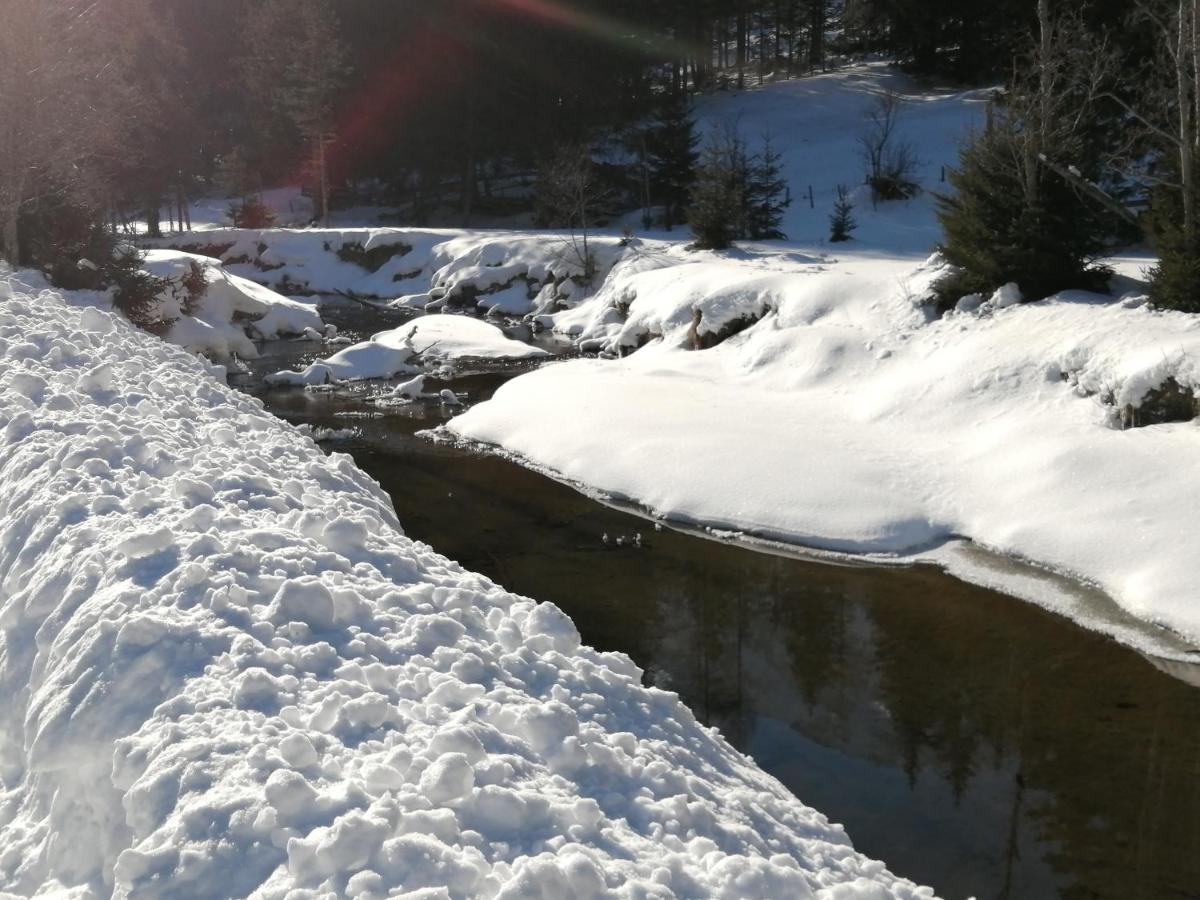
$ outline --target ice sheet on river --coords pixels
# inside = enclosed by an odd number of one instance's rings
[[[50,292],[34,297],[0,284],[0,888],[18,896],[124,897],[441,897],[929,897],[854,851],[845,835],[697,721],[673,694],[641,687],[641,674],[627,657],[589,650],[558,608],[517,597],[404,537],[387,496],[344,455],[325,456],[311,440],[216,380],[208,364],[97,309],[72,307]]]

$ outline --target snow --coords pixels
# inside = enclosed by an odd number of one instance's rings
[[[1154,258],[1136,248],[1115,258],[1111,297],[1069,293],[1046,301],[1022,297],[1014,284],[962,298],[941,321],[925,302],[941,264],[929,256],[940,236],[933,200],[965,134],[982,123],[990,92],[921,88],[884,66],[872,65],[703,98],[697,112],[702,129],[736,121],[753,149],[764,133],[774,138],[794,200],[782,223],[791,240],[743,244],[722,254],[693,251],[685,234],[592,235],[598,274],[585,285],[568,235],[528,232],[460,232],[405,229],[217,233],[253,264],[255,279],[289,278],[319,290],[364,292],[416,310],[456,303],[481,313],[494,308],[573,338],[580,350],[623,359],[580,360],[523,375],[449,426],[459,437],[491,444],[582,487],[642,505],[659,516],[833,551],[901,559],[934,558],[960,572],[981,570],[952,560],[946,549],[963,539],[1099,587],[1129,614],[1200,641],[1200,607],[1193,601],[1199,555],[1184,537],[1200,487],[1191,476],[1195,421],[1120,431],[1121,414],[1169,379],[1198,392],[1194,318],[1147,309],[1143,277]],[[858,147],[872,104],[889,89],[904,98],[897,135],[914,146],[922,191],[909,202],[870,204]],[[848,244],[828,244],[828,219],[839,184],[849,185],[859,227]],[[346,244],[412,248],[373,274],[336,257]],[[1094,627],[1121,630],[1089,610],[1045,596],[1039,600]]]
[[[697,721],[674,694],[641,686],[641,672],[626,656],[588,649],[561,610],[513,595],[404,536],[387,496],[344,455],[327,456],[307,437],[221,383],[222,369],[132,327],[121,318],[10,279],[0,286],[0,696],[0,892],[16,896],[125,897],[668,897],[931,897],[853,850],[845,835]]]
[[[730,260],[684,266],[670,285],[657,270],[625,282],[634,296],[625,327],[607,326],[610,341],[620,346],[634,323],[655,322],[662,337],[622,360],[576,360],[520,376],[448,426],[458,436],[503,447],[520,458],[605,494],[638,501],[658,516],[840,552],[912,556],[962,537],[1094,583],[1138,617],[1200,640],[1200,609],[1194,600],[1200,560],[1186,534],[1200,497],[1200,481],[1190,475],[1200,444],[1196,421],[1119,431],[1119,412],[1171,378],[1200,395],[1200,318],[1127,305],[1105,296],[1070,293],[1032,304],[1017,304],[1009,287],[973,310],[936,319],[915,303],[939,271],[936,258],[913,271],[906,262],[852,253],[765,278],[753,262]],[[770,311],[756,324],[710,351],[688,351],[687,324],[694,309],[734,309],[758,316],[765,301]],[[697,284],[711,287],[698,299]]]
[[[748,139],[769,130],[781,150],[795,201],[784,221],[792,241],[749,244],[721,253],[701,253],[654,238],[633,242],[587,297],[536,315],[538,324],[575,336],[581,348],[617,358],[572,361],[524,374],[447,426],[459,438],[500,447],[524,462],[600,494],[639,504],[651,514],[722,531],[880,559],[931,559],[967,575],[985,571],[950,551],[964,540],[1098,587],[1127,614],[1200,642],[1200,557],[1189,537],[1200,481],[1191,475],[1200,442],[1196,421],[1120,431],[1121,414],[1171,379],[1200,397],[1200,319],[1148,309],[1139,279],[1153,260],[1135,250],[1116,259],[1112,296],[1069,293],[1028,304],[1014,284],[963,299],[941,320],[926,301],[943,264],[929,252],[940,237],[930,192],[939,189],[940,162],[952,163],[961,137],[980,121],[987,92],[918,91],[893,73],[872,66],[706,99],[700,115],[718,122],[738,121]],[[859,189],[855,241],[826,244],[826,221],[836,183],[861,183],[856,141],[870,103],[889,87],[907,97],[899,131],[923,159],[923,193],[911,201],[872,207]],[[1128,641],[1131,633],[1117,618],[1051,592],[1038,595],[1019,579],[1013,590]],[[815,185],[816,209],[807,203],[807,184]]]
[[[397,328],[377,333],[368,340],[341,350],[327,358],[316,361],[301,371],[283,371],[268,376],[268,381],[275,384],[316,385],[333,382],[388,378],[400,374],[417,372],[416,362],[457,361],[466,359],[523,360],[547,357],[547,351],[508,338],[497,326],[462,315],[427,315],[415,319]],[[395,389],[397,396],[419,397],[423,390],[423,375]]]
[[[288,293],[341,294],[386,300],[401,308],[434,309],[444,305],[458,305],[497,315],[521,316],[552,306],[554,302],[591,293],[584,281],[583,235],[553,232],[461,231],[403,228],[350,228],[342,229],[227,229],[182,234],[148,243],[218,257],[231,272]],[[590,235],[587,248],[597,272],[597,283],[625,250],[625,240],[620,235]]]
[[[146,250],[142,269],[169,283],[157,298],[157,308],[150,317],[170,323],[164,338],[171,343],[216,359],[227,360],[233,357],[254,358],[258,355],[255,341],[304,334],[308,331],[323,334],[325,327],[314,304],[291,299],[252,281],[229,273],[216,259],[168,249]],[[9,290],[40,291],[50,289],[43,276],[28,271],[14,272],[0,266],[0,284],[6,284]],[[186,291],[182,282],[194,263],[201,268],[206,284],[205,292],[191,315],[185,313]],[[110,292],[80,291],[67,294],[68,303],[108,311],[113,311],[113,298]]]

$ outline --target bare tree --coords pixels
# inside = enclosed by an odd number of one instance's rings
[[[1150,26],[1155,36],[1156,54],[1136,80],[1141,89],[1130,95],[1112,91],[1105,94],[1140,126],[1124,149],[1128,151],[1124,159],[1115,160],[1117,168],[1137,182],[1166,188],[1180,197],[1182,235],[1190,246],[1198,238],[1196,156],[1200,142],[1200,4],[1195,0],[1138,0],[1134,14]],[[1174,171],[1149,171],[1138,161],[1147,140],[1173,160]]]
[[[919,189],[915,178],[920,162],[913,144],[899,137],[897,132],[904,101],[898,93],[890,90],[879,96],[869,111],[867,129],[859,138],[860,152],[867,171],[866,179],[871,188],[873,202],[911,198]]]
[[[585,284],[590,283],[595,274],[595,261],[589,243],[589,235],[597,217],[608,198],[608,193],[598,175],[587,144],[568,144],[559,147],[540,169],[537,186],[538,196],[538,219],[544,225],[569,228],[571,232],[569,255],[570,262],[580,269]]]
[[[245,35],[249,51],[243,62],[247,84],[263,106],[286,119],[305,141],[309,168],[315,180],[316,219],[327,225],[329,201],[328,148],[335,142],[337,134],[335,102],[349,72],[346,47],[339,41],[337,16],[329,0],[268,0],[247,13]]]
[[[1031,59],[1014,78],[1014,89],[1008,94],[1008,117],[1020,123],[1014,134],[1019,153],[1017,161],[1026,207],[1035,209],[1040,203],[1044,168],[1073,175],[1078,172],[1081,159],[1089,154],[1089,130],[1096,120],[1098,106],[1115,71],[1116,57],[1106,40],[1091,33],[1079,12],[1051,15],[1049,0],[1038,0],[1038,30]]]

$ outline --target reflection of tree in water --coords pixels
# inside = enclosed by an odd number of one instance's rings
[[[953,596],[939,596],[936,581],[920,602],[880,600],[872,604],[882,698],[893,716],[902,764],[912,785],[921,774],[923,763],[945,778],[960,802],[973,777],[985,767],[1003,773],[1006,760],[1015,759],[1006,832],[997,839],[1004,875],[995,897],[1022,897],[1020,848],[1034,845],[1060,876],[1064,897],[1200,897],[1200,692],[1158,674],[1134,654],[1029,607],[968,588],[953,588]]]
[[[848,609],[843,597],[828,587],[818,585],[813,587],[797,586],[777,596],[771,607],[772,622],[782,634],[790,659],[791,671],[801,695],[810,708],[816,706],[825,686],[840,684],[846,674],[846,633]]]
[[[411,533],[519,592],[557,602],[577,621],[586,642],[630,653],[662,686],[678,691],[700,717],[743,746],[753,713],[783,720],[810,741],[908,774],[914,811],[931,779],[944,780],[961,804],[960,816],[978,824],[967,867],[979,874],[978,897],[1037,897],[1029,883],[1042,860],[1052,866],[1068,898],[1200,898],[1200,692],[1156,671],[1135,655],[1026,605],[925,572],[877,572],[814,567],[667,534],[650,535],[645,551],[605,549],[598,536],[606,530],[641,528],[561,487],[496,462],[424,456],[407,459],[401,470],[388,456],[359,453],[360,459],[392,494]],[[841,726],[856,716],[879,727],[864,743]],[[450,489],[458,515],[434,514]],[[931,832],[931,857],[954,837]],[[869,797],[849,796],[846,803],[872,803]]]

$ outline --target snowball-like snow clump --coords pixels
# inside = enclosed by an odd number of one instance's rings
[[[695,720],[675,695],[641,686],[641,673],[626,656],[589,650],[558,608],[517,597],[403,536],[387,497],[343,455],[326,456],[306,437],[212,377],[219,370],[99,309],[72,307],[51,291],[32,296],[0,285],[0,891],[19,896],[345,898],[720,897],[930,897],[854,851],[845,835]]]

